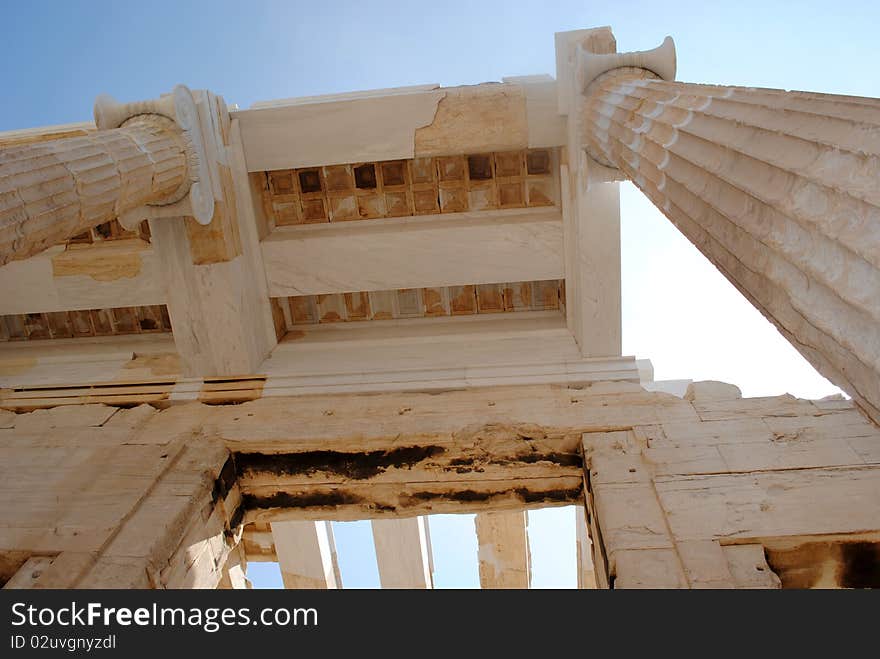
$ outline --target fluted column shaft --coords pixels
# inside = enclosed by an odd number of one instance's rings
[[[177,201],[188,192],[191,176],[187,141],[182,131],[170,119],[154,114],[143,114],[131,118],[121,127],[80,136],[20,146],[0,150],[0,266],[13,259],[25,258],[142,205]]]
[[[880,423],[880,100],[854,97],[764,89],[700,85],[660,80],[645,69],[619,68],[599,76],[587,88],[583,114],[584,140],[589,154],[602,164],[620,169],[781,332],[825,376],[849,393],[875,422]]]

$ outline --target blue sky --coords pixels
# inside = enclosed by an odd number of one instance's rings
[[[244,107],[258,100],[427,83],[455,85],[497,80],[504,76],[555,72],[553,32],[603,25],[613,26],[621,51],[654,47],[668,33],[677,41],[678,80],[880,96],[879,47],[880,2],[741,1],[737,2],[515,2],[381,2],[274,2],[246,1],[58,2],[4,0],[0,39],[4,101],[0,107],[0,130],[90,120],[94,97],[106,92],[121,100],[151,99],[181,83],[211,90]],[[835,392],[638,192],[624,184],[621,195],[624,353],[653,359],[657,378],[719,379],[739,384],[746,395],[792,394],[815,398]],[[574,512],[567,508],[537,512],[530,517],[535,585],[574,585]],[[431,521],[438,586],[476,586],[476,551],[472,516],[441,516]],[[348,587],[378,585],[368,523],[335,524],[344,582]],[[278,577],[256,564],[251,572],[260,584],[279,584]]]

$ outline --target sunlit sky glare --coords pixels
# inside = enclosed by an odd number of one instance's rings
[[[274,2],[246,1],[56,2],[3,0],[0,28],[4,101],[0,107],[0,130],[91,120],[93,98],[106,92],[123,101],[153,98],[181,83],[211,90],[243,108],[260,100],[429,83],[456,85],[498,80],[505,76],[555,72],[554,31],[612,25],[621,51],[652,48],[668,33],[677,41],[678,80],[806,90],[878,97],[880,2],[741,1],[735,2],[546,2],[487,1],[389,2],[375,1]],[[718,379],[738,384],[746,396],[792,394],[815,399],[836,392],[639,192],[628,184],[621,185],[623,306],[623,352],[652,360],[656,379]],[[568,508],[535,512],[530,519],[535,586],[575,585],[574,512]],[[472,515],[432,517],[436,585],[467,587],[479,585]],[[369,523],[334,524],[345,586],[378,586]],[[280,585],[277,569],[253,563],[250,573],[258,585]]]

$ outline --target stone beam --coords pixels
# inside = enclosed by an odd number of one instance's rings
[[[149,406],[64,405],[22,414],[0,412],[0,471],[11,499],[21,503],[0,510],[0,582],[6,582],[31,557],[54,557],[55,561],[35,561],[35,586],[162,587],[233,585],[229,572],[244,524],[253,521],[401,518],[444,512],[484,513],[583,501],[598,587],[778,585],[767,564],[784,584],[810,576],[796,568],[820,544],[834,562],[834,584],[864,585],[871,572],[860,571],[865,545],[880,537],[880,516],[875,502],[880,494],[880,431],[844,400],[802,401],[789,396],[743,399],[735,386],[693,382],[685,399],[620,383],[579,388],[554,386],[490,387],[432,393],[339,394],[263,399],[239,405],[183,404],[159,411]]]
[[[505,79],[498,83],[442,88],[437,85],[367,91],[257,103],[252,108],[232,112],[241,122],[248,171],[258,171],[400,159],[560,146],[565,143],[565,125],[555,108],[556,82],[548,76],[526,76]]]
[[[166,300],[164,278],[154,249],[146,242],[137,238],[101,242],[90,245],[77,245],[75,249],[67,249],[62,245],[55,245],[29,258],[11,261],[0,268],[0,315],[98,309],[164,304]]]
[[[431,393],[334,394],[293,398],[265,398],[233,407],[211,407],[205,421],[205,434],[222,440],[235,454],[239,483],[244,495],[246,521],[273,521],[286,519],[339,520],[412,516],[429,514],[510,511],[580,502],[582,487],[580,432],[587,429],[629,427],[634,423],[655,424],[661,419],[692,421],[698,418],[690,402],[669,395],[649,393],[629,383],[599,383],[583,388],[552,386],[492,387]]]
[[[561,279],[564,275],[562,222],[557,208],[460,213],[391,220],[380,227],[355,223],[335,223],[284,228],[274,231],[261,245],[271,297],[277,297],[461,285]]]
[[[580,94],[581,144],[598,170],[617,170],[644,192],[663,212],[823,375],[848,392],[873,421],[880,423],[880,184],[880,99],[802,92],[693,84],[674,82],[675,56],[670,38],[659,48],[649,52],[608,55],[579,50],[576,68]]]

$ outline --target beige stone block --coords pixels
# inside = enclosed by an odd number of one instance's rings
[[[686,392],[684,398],[689,401],[698,401],[702,402],[726,400],[734,400],[742,398],[742,393],[738,386],[718,381],[697,381],[689,384]]]
[[[768,443],[727,444],[718,446],[718,450],[731,471],[736,472],[763,471],[856,465],[864,464],[861,458],[845,441],[833,440],[817,440]]]
[[[6,410],[0,410],[0,429],[9,429],[14,428],[16,420],[18,415],[13,412]]]
[[[693,406],[703,421],[713,421],[759,417],[786,416],[790,417],[801,416],[810,416],[818,413],[817,409],[808,401],[795,398],[789,395],[784,396],[751,398],[730,400],[693,401]]]
[[[829,411],[857,410],[852,400],[845,398],[839,394],[837,394],[817,400],[813,400],[812,402],[819,410]]]
[[[734,582],[728,566],[728,561],[722,548],[716,540],[690,540],[676,543],[676,547],[689,583],[694,588],[734,588]]]
[[[655,487],[673,537],[679,542],[683,540],[722,538],[726,539],[843,533],[880,528],[880,470],[876,467],[862,466],[717,475],[660,477],[655,482]]]
[[[97,552],[79,552],[65,551],[54,557],[50,565],[45,569],[32,587],[40,589],[72,588],[77,587],[80,580],[96,561],[97,557]]]
[[[133,430],[145,424],[157,411],[148,404],[142,404],[129,409],[120,409],[104,424],[104,428]]]
[[[197,437],[185,445],[179,458],[174,464],[173,473],[177,474],[190,473],[210,473],[215,477],[219,475],[230,456],[230,452],[221,442]]]
[[[202,550],[196,557],[185,573],[180,577],[175,577],[163,582],[166,588],[173,589],[215,589],[222,579],[226,556],[222,556],[222,561],[218,563],[206,541]]]
[[[148,575],[148,564],[146,559],[133,557],[119,557],[101,556],[78,584],[77,588],[92,589],[150,589],[151,585]]]
[[[206,405],[192,403],[187,405],[172,406],[150,417],[129,442],[133,444],[156,444],[163,445],[178,440],[186,441],[197,437],[201,423],[207,412]]]
[[[643,461],[640,442],[632,431],[613,431],[607,432],[583,433],[582,440],[586,464],[590,470],[590,479],[594,486],[603,483],[650,483],[651,474]]]
[[[816,416],[780,417],[765,417],[764,421],[773,433],[775,440],[786,442],[808,440],[820,440],[841,439],[853,437],[869,437],[880,438],[880,430],[855,409]]]
[[[763,547],[758,544],[723,546],[723,552],[727,560],[730,572],[737,588],[762,589],[781,589],[781,582],[779,578],[767,564]]]
[[[101,426],[117,412],[118,408],[100,404],[90,404],[86,405],[67,405],[45,409],[36,410],[29,413],[16,415],[15,425],[16,431],[29,431],[40,432],[59,428],[96,427]]]
[[[602,484],[617,483],[651,483],[652,471],[642,458],[641,454],[606,454],[598,452],[591,455],[589,462],[591,483],[595,486]]]
[[[28,589],[35,588],[37,584],[43,575],[51,566],[55,558],[51,556],[30,556],[10,579],[6,583],[3,587],[5,589]]]
[[[206,539],[197,539],[194,534],[191,539],[185,539],[169,559],[166,565],[161,568],[159,574],[160,583],[169,588],[178,588],[183,586],[173,584],[180,584],[184,581],[192,566],[200,556],[208,552]],[[197,525],[196,529],[200,532],[201,528]]]
[[[614,589],[674,589],[687,588],[688,584],[684,574],[678,557],[674,549],[653,548],[653,549],[626,550],[618,552],[615,556],[615,577],[613,585]]]
[[[641,447],[634,433],[628,430],[620,430],[618,431],[604,431],[583,433],[582,438],[583,448],[587,454],[598,453],[609,453],[620,454],[637,452]]]
[[[76,552],[97,551],[111,536],[115,530],[115,524],[109,523],[99,526],[82,526],[58,525],[50,527],[42,526],[26,526],[4,523],[0,528],[0,549],[23,551],[35,554],[52,555],[67,551]]]
[[[0,431],[3,449],[20,449],[38,452],[48,449],[82,449],[91,450],[119,446],[127,442],[131,436],[131,432],[127,429],[100,427],[86,427],[84,428],[65,428],[60,432],[47,432],[43,430],[30,430],[26,431],[15,429]],[[44,459],[44,463],[52,462]]]
[[[771,441],[773,437],[772,433],[763,418],[747,418],[716,421],[710,421],[682,423],[664,423],[662,427],[666,439],[658,439],[651,442],[651,447],[669,446],[674,447],[683,447],[713,445],[732,443],[737,444],[747,442]]]
[[[653,474],[660,475],[714,473],[724,473],[731,470],[716,446],[691,446],[684,448],[651,448],[644,451],[645,460],[652,464]]]
[[[647,484],[609,484],[596,487],[593,493],[599,526],[601,530],[606,552],[610,556],[623,549],[666,548],[672,547],[665,520],[652,486]]]
[[[880,464],[880,442],[876,436],[869,437],[859,437],[846,440],[849,445],[860,457],[866,464]]]
[[[159,494],[149,496],[133,514],[107,548],[104,554],[111,556],[148,557],[160,560],[171,555],[200,506],[200,499],[190,496],[166,496]]]

